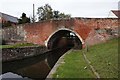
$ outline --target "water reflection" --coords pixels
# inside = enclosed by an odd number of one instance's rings
[[[46,78],[52,68],[55,64],[59,58],[61,56],[68,50],[71,48],[62,47],[60,48],[58,48],[48,52],[41,55],[39,55],[25,59],[13,61],[11,62],[3,63],[3,73],[8,74],[5,72],[12,72],[16,74],[21,75],[20,77],[22,78],[27,77],[31,79],[39,80],[39,79],[41,80]],[[4,74],[3,75],[4,77]]]

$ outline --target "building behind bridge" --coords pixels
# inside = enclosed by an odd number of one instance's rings
[[[18,24],[18,18],[4,13],[0,12],[0,25],[2,25],[2,29],[4,27],[12,26],[16,26],[14,25]]]
[[[108,16],[108,18],[120,18],[120,10],[111,10]]]

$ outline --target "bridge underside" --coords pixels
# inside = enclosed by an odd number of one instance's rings
[[[82,49],[82,43],[76,34],[68,30],[60,30],[58,31],[54,34],[52,35],[48,42],[48,49],[52,49],[65,46],[72,48],[72,47],[76,49]]]

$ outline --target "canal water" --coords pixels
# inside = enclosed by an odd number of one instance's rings
[[[13,61],[11,62],[3,63],[3,75],[0,75],[0,77],[7,78],[5,77],[10,78],[8,77],[12,78],[10,77],[15,78],[13,77],[17,78],[15,77],[20,78],[26,78],[36,80],[44,80],[47,76],[57,61],[62,55],[70,49],[71,48],[67,48],[66,46],[58,48],[52,50],[52,51],[47,52],[41,55],[39,55],[32,57],[20,60]]]

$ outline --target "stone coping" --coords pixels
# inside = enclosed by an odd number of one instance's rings
[[[2,49],[2,62],[11,61],[15,60],[22,59],[34,56],[42,54],[48,51],[48,49],[44,46],[35,46],[37,47],[33,46],[29,46],[31,47],[27,47],[13,48],[6,48]]]

